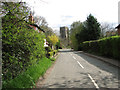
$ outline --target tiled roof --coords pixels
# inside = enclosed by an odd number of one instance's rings
[[[36,27],[41,31],[46,32],[36,24],[29,24]]]

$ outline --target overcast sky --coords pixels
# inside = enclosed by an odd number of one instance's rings
[[[24,0],[28,2],[30,2],[29,3],[33,10],[33,6],[34,7],[35,15],[41,16],[45,17],[50,27],[51,27],[58,30],[60,26],[69,26],[75,21],[85,21],[87,17],[90,13],[95,17],[97,18],[97,19],[100,23],[103,22],[114,23],[118,23],[118,4],[119,0]]]

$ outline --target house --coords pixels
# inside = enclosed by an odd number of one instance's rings
[[[45,43],[44,41],[44,47],[48,47],[48,41],[47,43],[46,39],[44,39]]]
[[[117,30],[118,35],[120,35],[120,24],[116,27],[115,27]]]
[[[113,30],[111,31],[107,31],[106,34],[107,37],[112,36],[113,36],[117,35],[117,31]]]
[[[29,21],[30,24],[28,25],[36,31],[40,32],[44,32],[44,33],[46,32],[42,29],[36,24],[34,24],[34,19],[31,13],[30,12]]]
[[[45,31],[36,24],[34,24],[34,19],[31,13],[30,14],[29,19],[29,23],[31,24],[27,25],[32,28],[36,31],[38,31],[38,33],[41,32],[45,33]],[[44,47],[48,47],[48,41],[47,43],[46,39],[44,39],[45,43],[44,41]]]
[[[42,29],[36,24],[30,24],[28,25],[36,31],[45,33],[46,32]]]

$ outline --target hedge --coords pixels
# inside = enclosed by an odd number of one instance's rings
[[[5,15],[7,16],[2,17],[2,71],[3,77],[2,75],[2,80],[5,81],[13,79],[21,73],[25,71],[29,67],[33,64],[37,63],[39,59],[45,57],[44,39],[45,37],[44,33],[39,33],[36,31],[30,28],[26,22],[24,21],[20,21],[14,24],[14,20],[19,20],[19,19],[10,15]]]
[[[109,57],[114,58],[120,60],[120,36],[113,36],[109,37],[97,40],[91,41],[86,41],[80,44],[81,47],[83,51],[92,52],[100,55]]]
[[[34,88],[32,87],[36,85],[35,84],[38,80],[40,76],[43,76],[47,69],[52,65],[52,61],[50,59],[46,58],[43,58],[39,60],[39,62],[33,65],[30,66],[32,67],[30,67],[24,72],[18,75],[18,76],[11,80],[5,82],[5,81],[2,83],[3,87],[2,88],[7,90],[7,88],[11,88],[11,90],[13,89],[14,90],[16,88],[22,88],[20,89],[25,88]]]
[[[47,52],[46,53],[46,57],[50,58],[54,56],[58,51],[59,50],[52,50],[50,46],[45,48]]]
[[[54,51],[48,52],[48,54],[49,58],[54,56],[58,51],[56,50],[52,50]]]

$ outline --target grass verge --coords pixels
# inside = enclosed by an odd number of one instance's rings
[[[52,61],[51,60],[47,58],[44,58],[42,59],[36,64],[29,67],[26,72],[24,72],[20,74],[15,78],[9,81],[3,81],[3,88],[33,88],[31,87],[35,86],[35,82],[40,78],[38,77],[43,76],[47,69],[52,65]]]

